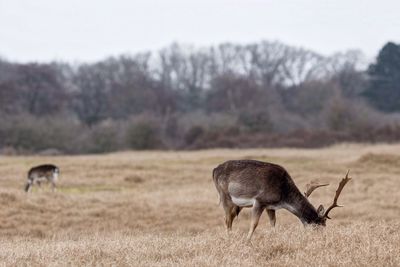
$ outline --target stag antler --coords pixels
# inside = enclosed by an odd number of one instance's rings
[[[306,185],[306,192],[304,192],[305,196],[308,198],[314,190],[320,187],[330,185],[328,184],[319,184],[318,182],[312,181],[312,182]]]
[[[336,194],[334,198],[333,204],[327,209],[324,215],[325,218],[331,219],[328,215],[331,210],[336,207],[344,207],[337,204],[337,202],[338,198],[341,193],[342,190],[347,183],[347,182],[351,180],[348,176],[350,170],[348,170],[348,171],[345,178],[343,178],[341,182],[340,181],[337,191],[336,189]]]

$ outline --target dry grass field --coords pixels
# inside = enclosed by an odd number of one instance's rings
[[[323,149],[279,149],[215,150],[184,152],[126,152],[104,155],[41,157],[0,156],[0,261],[3,266],[26,265],[40,266],[89,265],[144,266],[375,266],[400,266],[400,145],[362,145],[345,144]],[[238,219],[234,221],[232,234],[228,236],[225,231],[222,206],[218,206],[218,196],[213,184],[211,174],[213,168],[227,159],[256,159],[281,164],[287,169],[300,189],[304,190],[306,183],[314,178],[332,185],[317,190],[311,197],[311,202],[316,205],[330,206],[338,183],[349,168],[352,181],[346,186],[339,200],[346,207],[332,210],[332,218],[324,229],[305,228],[295,216],[283,210],[277,212],[277,228],[271,229],[265,212],[250,244],[246,244],[245,239],[250,221],[248,209],[241,213]],[[61,172],[58,191],[53,193],[46,187],[27,194],[23,191],[27,171],[31,166],[43,163],[53,163],[60,166]]]

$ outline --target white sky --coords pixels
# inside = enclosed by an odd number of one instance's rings
[[[59,60],[72,61],[94,61],[113,55],[157,50],[174,42],[199,46],[207,46],[224,42],[247,43],[265,40],[278,40],[290,45],[301,46],[325,54],[352,49],[360,49],[370,58],[374,57],[382,46],[389,40],[400,42],[400,0],[235,0],[82,0],[0,0],[0,57],[21,62]]]

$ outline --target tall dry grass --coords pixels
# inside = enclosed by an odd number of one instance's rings
[[[292,149],[216,150],[188,152],[128,152],[98,156],[24,157],[0,157],[0,260],[3,265],[100,265],[167,266],[245,266],[260,265],[287,266],[400,266],[400,145],[340,145],[331,148],[310,150]],[[300,189],[304,189],[307,182],[312,179],[331,183],[331,187],[319,189],[311,196],[312,203],[330,205],[338,182],[349,168],[354,179],[346,186],[339,201],[346,207],[332,210],[332,218],[325,229],[319,230],[303,227],[296,217],[283,210],[277,212],[277,227],[272,230],[264,214],[250,245],[244,242],[249,223],[249,210],[245,210],[234,223],[232,235],[227,236],[223,224],[223,210],[218,204],[218,197],[211,179],[211,171],[219,163],[232,158],[249,158],[275,162],[286,167]],[[47,188],[27,194],[22,191],[27,170],[33,165],[48,162],[54,163],[62,167],[58,193],[53,193]]]

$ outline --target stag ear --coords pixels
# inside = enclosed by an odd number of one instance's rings
[[[320,205],[317,210],[318,215],[320,218],[324,217],[325,211],[324,207],[322,206],[324,205]]]

